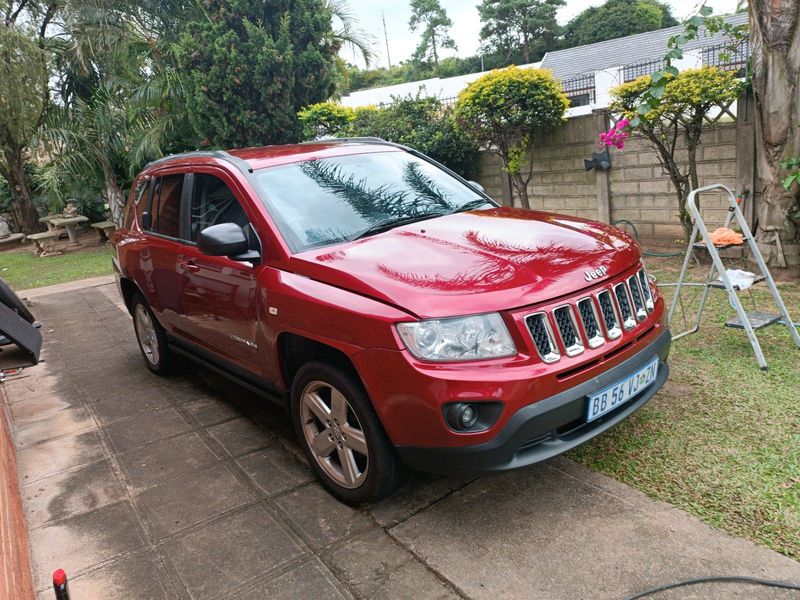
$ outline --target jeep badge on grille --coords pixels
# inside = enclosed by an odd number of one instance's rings
[[[602,266],[594,271],[586,271],[584,274],[585,280],[591,282],[591,281],[603,276],[607,273],[607,267]]]

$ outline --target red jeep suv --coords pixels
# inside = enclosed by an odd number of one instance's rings
[[[333,495],[348,503],[372,502],[388,494],[400,482],[403,465],[431,472],[481,474],[527,466],[569,450],[609,429],[643,406],[667,379],[670,338],[661,295],[642,267],[638,245],[626,234],[608,225],[556,214],[499,207],[476,185],[411,149],[377,139],[361,138],[238,150],[187,153],[152,162],[134,181],[123,224],[112,240],[118,286],[130,313],[146,365],[158,375],[166,372],[174,354],[186,355],[232,378],[250,390],[285,404],[310,464]]]

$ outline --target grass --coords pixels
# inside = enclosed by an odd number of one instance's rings
[[[785,326],[774,325],[756,332],[769,365],[769,372],[760,371],[744,331],[723,327],[724,322],[735,315],[724,291],[713,290],[706,308],[700,331],[673,343],[670,358],[671,376],[664,388],[640,411],[618,427],[570,454],[574,459],[701,518],[710,525],[764,545],[800,561],[800,350],[795,347]],[[800,321],[800,287],[796,280],[778,285],[791,316]],[[770,296],[763,283],[750,294],[740,294],[746,310],[753,310],[753,301],[764,312],[774,312]],[[651,260],[647,267],[662,281],[676,281],[679,264],[673,260]],[[677,316],[673,323],[673,332],[687,329]],[[685,304],[687,316],[692,314],[690,302]],[[701,271],[694,271],[695,280],[702,279]]]
[[[10,251],[0,253],[0,275],[14,290],[21,290],[68,282],[112,273],[111,254],[105,246],[68,251],[61,255],[42,257],[35,257],[30,250]]]

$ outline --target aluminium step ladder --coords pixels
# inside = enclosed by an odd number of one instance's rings
[[[674,284],[667,284],[663,287],[675,286],[675,290],[667,320],[672,321],[683,287],[702,287],[700,301],[693,328],[673,335],[671,339],[676,340],[699,330],[702,314],[710,289],[726,289],[730,302],[738,316],[727,322],[726,326],[745,329],[747,335],[761,369],[767,371],[768,367],[755,331],[766,326],[782,321],[788,328],[796,346],[800,349],[800,336],[789,314],[776,286],[773,278],[766,265],[734,195],[729,188],[721,184],[713,184],[696,189],[690,193],[687,202],[694,225],[678,281]],[[710,235],[702,218],[697,202],[698,195],[713,190],[720,190],[727,195],[729,207],[724,227],[728,228],[734,219],[740,228],[746,243],[761,272],[755,279],[753,284],[766,281],[775,304],[779,310],[779,315],[754,311],[749,313],[745,311],[738,295],[741,287],[732,283],[724,267],[719,251],[734,246],[733,244],[715,246],[710,240]],[[694,250],[702,250],[709,251],[712,262],[704,282],[685,282],[690,257]],[[719,273],[719,280],[714,276]],[[698,242],[698,234],[701,238]]]

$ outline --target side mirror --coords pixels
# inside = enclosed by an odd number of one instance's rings
[[[479,183],[475,181],[469,179],[468,183],[473,187],[477,189],[481,192],[485,194],[485,188]]]
[[[198,235],[197,246],[202,253],[213,256],[225,256],[238,261],[256,261],[260,256],[258,252],[249,250],[248,241],[243,229],[235,223],[222,223],[205,228]]]

